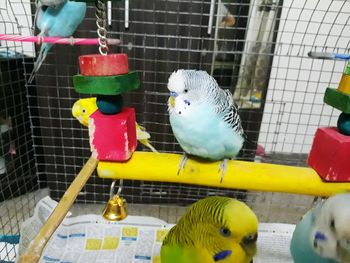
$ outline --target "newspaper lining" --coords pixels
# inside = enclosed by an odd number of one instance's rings
[[[106,220],[100,215],[84,215],[75,217],[66,217],[49,241],[41,257],[40,262],[50,263],[54,262],[67,263],[78,263],[83,262],[90,263],[160,263],[160,257],[159,255],[162,241],[167,232],[173,225],[159,219],[151,217],[135,216],[129,216],[124,220],[120,222],[111,222]],[[288,224],[283,224],[259,223],[258,254],[254,259],[254,263],[293,263],[289,251],[290,240],[295,226]],[[57,203],[48,197],[44,197],[37,205],[33,216],[24,222],[21,228],[21,238],[19,248],[19,254],[21,254],[35,236],[53,210]]]

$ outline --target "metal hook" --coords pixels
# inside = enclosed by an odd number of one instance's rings
[[[211,0],[210,7],[209,15],[208,28],[207,32],[209,36],[212,32],[212,29],[214,16],[215,6],[215,0]]]
[[[112,24],[112,3],[111,1],[107,1],[107,19],[108,23],[107,23],[110,28]]]
[[[129,27],[129,0],[125,0],[125,28],[128,29]]]
[[[115,180],[111,183],[110,192],[110,198],[111,198],[115,195],[114,192],[115,185],[117,180]],[[119,181],[119,185],[118,190],[116,194],[117,195],[119,196],[122,190],[123,184],[123,179],[120,179]]]

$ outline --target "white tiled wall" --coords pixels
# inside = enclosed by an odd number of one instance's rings
[[[285,0],[280,23],[272,69],[259,139],[259,144],[263,145],[267,152],[302,153],[309,153],[315,131],[319,126],[335,126],[340,112],[323,103],[324,93],[327,87],[337,87],[346,63],[342,61],[325,60],[308,58],[307,53],[311,51],[325,51],[329,52],[348,53],[350,37],[349,15],[350,5],[349,1],[316,0],[300,1]]]

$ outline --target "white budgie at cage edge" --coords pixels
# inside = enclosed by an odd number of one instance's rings
[[[188,154],[214,161],[223,160],[220,166],[220,170],[222,170],[222,180],[226,170],[227,160],[237,156],[243,145],[245,138],[237,107],[234,102],[230,91],[221,89],[215,79],[205,71],[191,70],[177,70],[170,75],[168,83],[168,88],[170,92],[170,97],[168,101],[170,123],[174,134],[182,149]],[[183,168],[186,157],[181,161],[179,171]]]
[[[325,263],[350,263],[350,193],[344,193],[332,196],[323,202],[318,204],[306,214],[296,226],[291,243],[291,253],[295,263],[308,263],[312,262]]]
[[[38,10],[36,16],[36,25],[40,31],[39,36],[46,37],[44,36],[65,37],[73,36],[72,35],[83,20],[85,16],[86,10],[86,2],[81,2],[67,1],[56,5],[47,6],[40,4],[38,6]],[[40,50],[37,58],[34,64],[34,68],[28,81],[28,83],[31,83],[33,79],[35,74],[39,69],[53,45],[48,43],[43,43]]]

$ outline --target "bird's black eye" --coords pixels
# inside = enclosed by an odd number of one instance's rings
[[[223,227],[220,229],[220,233],[225,237],[227,237],[231,235],[231,233],[229,229],[224,227]]]
[[[188,91],[188,89],[185,89],[184,92],[187,93]]]
[[[335,223],[333,218],[330,223],[330,228],[333,230],[335,230]]]
[[[86,111],[86,109],[82,109],[82,113],[85,113]]]

